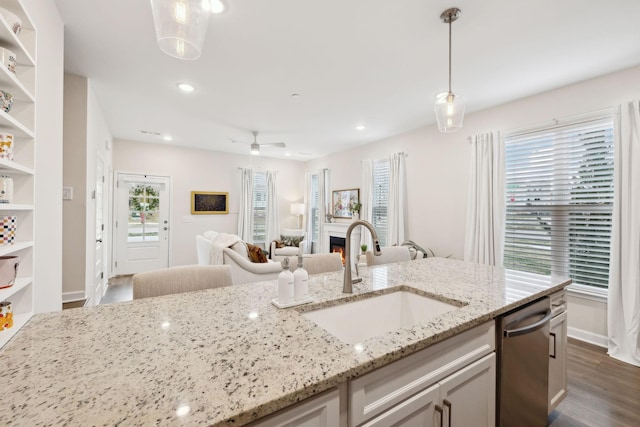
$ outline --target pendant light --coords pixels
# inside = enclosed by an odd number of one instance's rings
[[[200,57],[211,11],[211,0],[151,0],[151,4],[158,45],[162,51],[173,57],[185,60],[194,60]]]
[[[465,108],[464,97],[459,94],[454,94],[451,89],[451,36],[452,32],[451,28],[451,24],[458,19],[461,13],[460,9],[455,7],[445,10],[440,17],[443,22],[449,25],[449,85],[448,92],[437,93],[434,108],[437,120],[439,131],[445,133],[455,132],[461,129],[464,115]]]

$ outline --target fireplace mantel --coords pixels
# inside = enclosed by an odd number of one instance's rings
[[[346,238],[346,232],[351,223],[351,222],[340,223],[336,222],[332,223],[323,223],[323,233],[324,235],[322,253],[329,253],[329,244],[330,236]],[[361,227],[359,226],[352,231],[351,238],[351,260],[358,260],[358,256],[360,251],[360,245]]]

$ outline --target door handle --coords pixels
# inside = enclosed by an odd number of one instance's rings
[[[166,231],[167,229],[168,231],[168,227],[167,227],[162,228]]]
[[[541,328],[545,326],[545,324],[549,321],[552,316],[552,312],[551,309],[547,309],[543,318],[536,322],[532,324],[522,328],[512,329],[513,330],[507,329],[504,330],[504,337],[513,337],[526,334],[532,332]],[[541,314],[540,312],[536,314]]]
[[[443,402],[444,406],[446,406],[448,410],[448,426],[451,427],[452,425],[452,406],[451,402],[446,399],[444,399]]]
[[[443,407],[439,405],[435,405],[435,409],[440,415],[440,427],[443,427],[444,412]]]
[[[96,243],[102,243],[102,239],[96,239]]]
[[[553,338],[553,355],[550,355],[551,358],[555,359],[556,357],[556,334],[552,332],[551,331],[550,336],[554,337]]]

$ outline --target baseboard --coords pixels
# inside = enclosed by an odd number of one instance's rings
[[[65,303],[78,301],[83,300],[85,299],[85,295],[84,291],[76,291],[72,292],[63,292],[62,295],[62,302]]]
[[[608,338],[605,336],[572,327],[568,327],[567,330],[569,337],[592,344],[604,348],[608,348]]]

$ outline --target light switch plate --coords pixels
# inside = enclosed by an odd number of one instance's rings
[[[73,200],[73,187],[63,187],[63,200]]]

